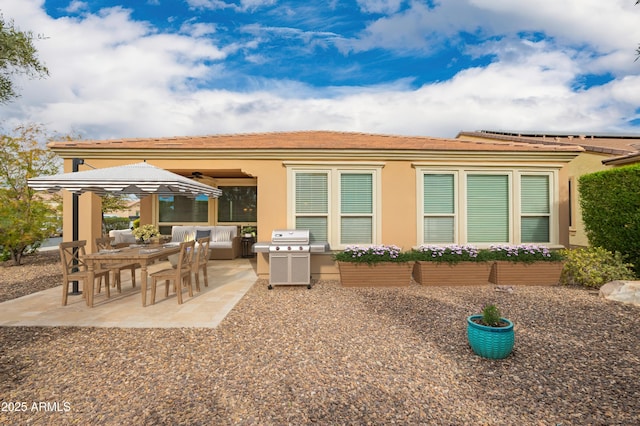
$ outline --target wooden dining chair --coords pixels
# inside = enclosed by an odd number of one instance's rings
[[[137,263],[133,262],[121,262],[123,263],[103,265],[103,268],[108,269],[111,271],[113,278],[113,286],[117,288],[120,293],[121,291],[121,271],[126,270],[130,270],[131,275],[132,287],[136,288],[135,269],[141,266]],[[102,237],[95,239],[96,251],[105,250],[113,249],[112,244],[116,237]]]
[[[169,296],[169,285],[172,280],[174,284],[174,290],[177,296],[178,305],[183,303],[182,294],[183,283],[188,287],[188,293],[190,297],[193,297],[192,279],[191,279],[193,264],[193,259],[195,248],[195,241],[191,241],[180,243],[180,249],[178,261],[176,267],[168,268],[155,272],[150,275],[152,279],[151,296],[151,304],[155,304],[155,299],[156,289],[158,281],[165,280],[165,297]]]
[[[197,291],[201,292],[199,274],[200,270],[202,270],[204,286],[208,288],[207,264],[209,256],[210,237],[204,237],[197,240],[198,245],[198,249],[196,250],[195,259],[193,263],[193,269],[195,280],[195,286]]]
[[[82,281],[85,289],[87,285],[92,285],[95,283],[87,283],[88,273],[87,266],[83,259],[86,253],[85,247],[87,242],[86,240],[79,241],[63,242],[59,244],[59,250],[63,270],[62,303],[63,306],[67,304],[67,299],[69,288],[69,283],[75,281]],[[100,292],[102,280],[104,277],[107,298],[110,298],[109,281],[110,270],[100,268],[94,270],[94,281],[98,281],[97,292]]]

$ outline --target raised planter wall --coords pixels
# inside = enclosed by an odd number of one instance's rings
[[[549,286],[558,284],[564,264],[563,262],[548,262],[544,261],[529,263],[502,261],[495,261],[489,278],[489,282],[500,285],[536,285]]]
[[[419,261],[415,264],[413,272],[414,278],[420,285],[437,286],[456,286],[487,285],[489,282],[489,278],[492,268],[493,262],[460,262],[453,264],[439,262]]]
[[[371,264],[361,263],[338,262],[341,284],[346,287],[394,287],[409,286],[412,278],[413,262],[384,262]]]

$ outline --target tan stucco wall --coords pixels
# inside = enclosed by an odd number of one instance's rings
[[[382,244],[394,244],[399,246],[404,250],[409,250],[416,245],[417,232],[416,215],[416,170],[412,167],[412,163],[408,161],[388,161],[382,171],[382,219]]]

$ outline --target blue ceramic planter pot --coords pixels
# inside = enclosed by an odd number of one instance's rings
[[[514,344],[514,325],[510,320],[503,318],[500,319],[508,323],[508,327],[491,327],[475,323],[473,320],[482,318],[482,315],[472,315],[467,318],[467,334],[469,343],[474,352],[479,356],[492,359],[502,359],[507,357],[512,351]]]

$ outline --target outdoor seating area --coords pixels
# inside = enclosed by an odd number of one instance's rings
[[[33,326],[104,327],[137,328],[216,327],[220,322],[256,281],[255,262],[248,259],[238,259],[231,261],[207,262],[208,286],[204,286],[183,304],[176,303],[176,296],[172,293],[169,298],[159,298],[154,305],[141,306],[140,299],[141,286],[132,287],[131,283],[130,272],[125,270],[122,275],[122,292],[111,292],[109,299],[104,291],[94,294],[94,307],[89,307],[82,295],[68,295],[67,305],[61,307],[60,300],[61,285],[56,286],[21,297],[3,302],[0,311],[0,326]],[[169,262],[158,262],[147,267],[150,275],[168,266]],[[147,299],[150,300],[150,285],[147,291]]]
[[[104,237],[95,239],[95,253],[86,254],[86,240],[61,243],[59,247],[64,283],[62,290],[62,306],[66,305],[69,292],[69,284],[75,281],[74,288],[75,293],[79,288],[79,280],[83,281],[83,297],[88,307],[93,307],[95,295],[101,292],[103,280],[107,299],[111,297],[111,282],[119,294],[122,292],[122,271],[128,270],[132,289],[136,289],[136,271],[139,270],[141,284],[140,289],[142,307],[147,305],[147,280],[151,277],[151,304],[155,303],[156,290],[159,281],[165,281],[165,298],[169,297],[169,283],[173,282],[173,288],[178,304],[183,304],[182,288],[187,288],[189,297],[193,298],[193,286],[200,293],[200,273],[205,287],[208,287],[208,277],[207,268],[209,256],[210,237],[200,238],[196,244],[194,240],[176,243],[140,245],[136,244],[126,245],[121,244],[119,248],[114,248],[114,237]],[[162,261],[165,268],[149,273],[148,267]],[[170,262],[169,257],[177,257],[177,263]]]

